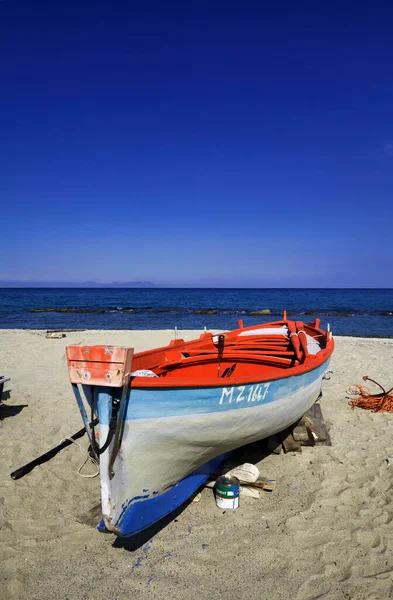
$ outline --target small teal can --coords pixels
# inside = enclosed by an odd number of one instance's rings
[[[215,489],[216,503],[218,507],[225,509],[234,509],[238,508],[239,504],[240,482],[237,477],[224,475],[218,478],[215,485]]]

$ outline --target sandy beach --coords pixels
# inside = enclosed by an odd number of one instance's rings
[[[152,536],[123,544],[111,534],[100,534],[95,527],[99,520],[99,478],[82,478],[76,473],[86,455],[74,444],[18,481],[12,481],[9,473],[51,448],[83,426],[68,379],[65,355],[66,345],[103,343],[133,346],[138,351],[169,343],[174,331],[75,331],[60,339],[46,339],[44,331],[0,330],[0,373],[12,379],[5,386],[0,415],[1,462],[0,519],[0,597],[4,599],[75,599],[116,600],[169,597],[176,599],[199,598],[295,600],[383,600],[393,597],[393,507],[392,500],[393,466],[386,460],[393,455],[393,414],[376,414],[348,406],[347,386],[361,382],[363,374],[374,378],[387,388],[393,385],[393,340],[338,337],[331,364],[332,376],[325,384],[321,405],[332,441],[332,447],[303,448],[302,453],[270,455],[257,463],[262,475],[278,480],[275,492],[262,492],[259,499],[244,498],[236,511],[217,509],[211,489],[204,489],[199,502],[191,502]],[[178,332],[185,340],[198,336],[201,332]],[[92,473],[93,467],[88,465],[83,472]],[[79,443],[87,447],[86,435]]]

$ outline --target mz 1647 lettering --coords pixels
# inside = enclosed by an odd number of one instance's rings
[[[244,402],[249,403],[260,402],[264,400],[269,390],[270,382],[253,385],[249,385],[227,388],[223,388],[222,391],[219,403],[220,405],[233,403]]]

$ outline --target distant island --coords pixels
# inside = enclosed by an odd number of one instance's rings
[[[68,282],[60,281],[56,282],[40,281],[0,281],[0,287],[16,288],[148,288],[157,287],[155,284],[149,281],[123,282],[118,282],[116,281],[108,283],[104,283],[95,281],[73,282]]]

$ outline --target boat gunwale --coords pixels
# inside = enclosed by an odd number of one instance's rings
[[[334,341],[332,337],[326,344],[326,347],[322,349],[315,355],[309,355],[303,363],[292,367],[267,367],[264,373],[253,376],[249,376],[227,379],[223,379],[215,376],[203,379],[197,377],[193,380],[189,377],[180,376],[167,378],[163,377],[136,377],[132,378],[129,385],[131,389],[155,389],[198,388],[219,388],[261,383],[302,375],[316,369],[329,359],[334,349]]]

